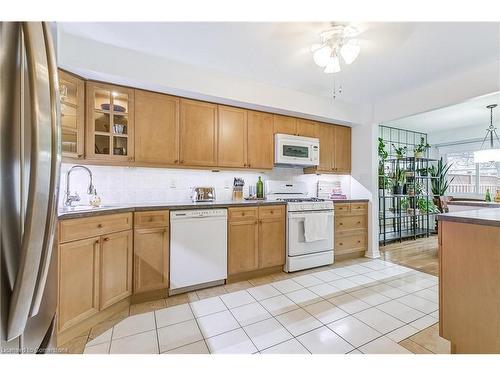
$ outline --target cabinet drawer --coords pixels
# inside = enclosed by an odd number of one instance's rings
[[[239,207],[235,208],[229,208],[228,211],[229,221],[252,220],[257,220],[258,214],[258,207]]]
[[[365,229],[367,224],[367,217],[364,215],[355,215],[353,216],[335,217],[335,231],[344,231],[361,229]]]
[[[259,219],[274,218],[280,218],[285,216],[285,206],[281,205],[277,205],[275,206],[271,206],[259,207]]]
[[[169,225],[169,210],[159,210],[161,211],[156,211],[134,212],[134,228],[148,228],[165,227]]]
[[[86,218],[65,220],[60,222],[60,243],[81,239],[82,239],[120,231],[127,230],[132,228],[132,213],[124,213],[120,214],[116,214],[90,217]]]
[[[368,209],[368,203],[366,202],[360,202],[358,203],[351,203],[351,213],[367,213]]]
[[[335,241],[335,245],[334,250],[337,254],[341,254],[347,252],[352,249],[358,250],[359,249],[366,249],[367,243],[367,236],[365,232],[362,232],[351,235],[343,236],[336,236]]]
[[[335,215],[341,215],[350,213],[350,203],[335,203],[334,205],[334,209]]]

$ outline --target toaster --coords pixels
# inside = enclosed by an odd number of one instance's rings
[[[211,202],[215,201],[216,197],[215,192],[215,188],[213,187],[196,187],[193,189],[192,200],[195,202]]]

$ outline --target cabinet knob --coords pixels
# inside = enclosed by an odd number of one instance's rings
[[[179,160],[174,160],[175,165],[176,164],[179,163]]]
[[[100,242],[101,241],[97,240],[94,242],[94,245],[98,245]]]
[[[103,228],[103,224],[100,223],[98,224],[97,225],[98,228]]]
[[[342,246],[344,244],[341,242],[338,244]]]
[[[110,240],[110,238],[108,237],[106,237],[102,240],[106,242]]]
[[[245,212],[242,212],[242,216],[245,216]]]
[[[78,154],[77,157],[79,159],[83,158],[83,154]]]
[[[360,220],[359,222],[358,220],[357,224],[361,224]]]
[[[251,166],[251,164],[248,164],[247,167],[250,168]]]
[[[274,214],[274,211],[272,210],[271,209],[270,214]]]
[[[360,243],[362,241],[358,240],[357,243]]]
[[[341,223],[340,221],[339,225],[343,225],[342,221]]]

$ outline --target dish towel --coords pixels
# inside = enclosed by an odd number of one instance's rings
[[[333,228],[328,228],[328,213],[316,213],[314,214],[306,214],[304,221],[304,236],[306,242],[311,242],[328,239],[328,230],[333,231]]]

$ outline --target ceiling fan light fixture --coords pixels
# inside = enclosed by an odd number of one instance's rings
[[[340,60],[338,56],[336,55],[332,57],[326,66],[324,70],[325,73],[336,73],[341,71],[340,62]]]
[[[340,53],[345,63],[349,65],[350,64],[355,61],[358,56],[360,52],[360,47],[357,41],[355,40],[350,40],[342,46],[340,50]]]
[[[318,48],[314,51],[313,56],[314,61],[318,66],[323,67],[327,66],[331,59],[332,49],[327,45],[323,45]]]

